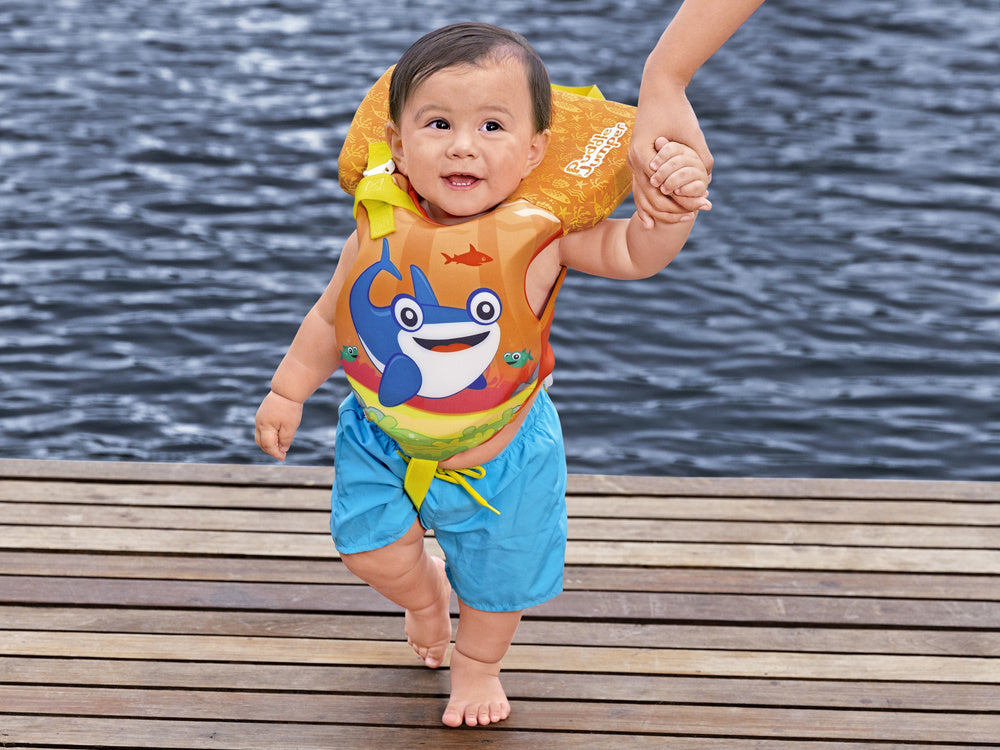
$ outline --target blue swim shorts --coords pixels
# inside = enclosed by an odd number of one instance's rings
[[[398,444],[366,418],[353,393],[341,404],[337,430],[331,528],[338,552],[350,554],[381,548],[405,536],[418,517],[424,528],[432,530],[446,557],[448,578],[462,603],[483,611],[519,611],[543,602],[562,592],[567,526],[565,497],[566,467],[561,428],[554,405],[544,391],[539,394],[517,435],[501,454],[484,465],[485,477],[468,479],[470,485],[499,512],[499,516],[480,504],[460,485],[434,479],[418,513],[402,486],[408,463],[398,452]]]

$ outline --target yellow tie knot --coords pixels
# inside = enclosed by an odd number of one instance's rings
[[[410,457],[400,454],[408,464],[404,480],[404,490],[410,498],[418,512],[434,478],[462,486],[480,505],[499,515],[499,511],[492,506],[469,484],[468,478],[479,479],[485,477],[485,469],[481,466],[476,466],[459,469],[441,469],[437,461]]]

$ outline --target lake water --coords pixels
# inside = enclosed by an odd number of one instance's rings
[[[571,275],[559,300],[554,340],[558,362],[553,396],[561,411],[571,471],[692,476],[780,476],[1000,480],[1000,47],[995,0],[846,0],[834,3],[770,0],[696,76],[689,92],[716,158],[712,212],[700,219],[687,248],[663,274],[630,284]],[[483,4],[389,0],[368,16],[358,4],[329,0],[0,0],[0,457],[268,464],[252,440],[253,413],[300,319],[325,285],[351,224],[349,201],[337,185],[336,156],[354,108],[369,85],[413,39],[435,26],[472,18],[513,27],[526,35],[547,61],[554,82],[599,85],[608,97],[634,103],[644,59],[678,4],[651,0]],[[330,463],[337,404],[348,388],[338,375],[312,399],[288,463]]]

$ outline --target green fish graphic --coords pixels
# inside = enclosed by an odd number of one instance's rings
[[[529,361],[533,361],[533,358],[529,350],[525,349],[518,352],[505,353],[503,356],[505,363],[514,367],[522,367]]]

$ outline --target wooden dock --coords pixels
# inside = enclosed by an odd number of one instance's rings
[[[528,613],[505,663],[505,685],[514,705],[511,719],[495,727],[453,730],[439,724],[448,689],[447,672],[423,669],[402,638],[401,612],[346,572],[326,530],[332,469],[0,460],[0,747],[317,749],[431,747],[441,750],[472,747],[569,749],[643,748],[821,750],[1000,747],[1000,483],[570,477],[570,530],[565,593]]]

